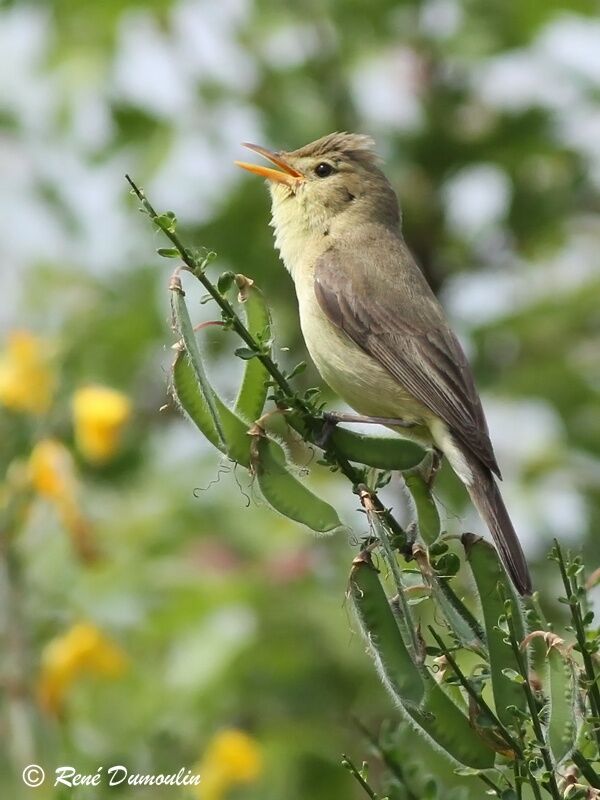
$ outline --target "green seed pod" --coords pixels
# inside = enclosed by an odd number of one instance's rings
[[[402,474],[415,505],[419,532],[424,541],[428,544],[432,544],[439,538],[441,527],[439,513],[427,481],[418,467]]]
[[[415,443],[396,436],[377,437],[351,431],[337,426],[331,433],[331,441],[338,453],[343,457],[351,461],[384,470],[403,470],[413,467],[423,459],[423,449]]]
[[[430,678],[426,691],[424,703],[418,710],[408,709],[409,715],[425,732],[433,743],[452,759],[466,766],[476,769],[488,769],[494,766],[495,752],[474,729],[466,715],[461,711],[439,685]]]
[[[224,441],[219,439],[205,395],[196,378],[196,374],[185,351],[179,350],[173,365],[171,391],[179,406],[213,445],[230,458],[246,467],[250,467],[250,441],[247,424],[233,413],[212,389],[214,407],[219,419]]]
[[[266,436],[263,429],[258,425],[254,425],[250,431],[252,438],[251,449],[251,464],[261,491],[264,497],[271,506],[285,516],[302,524],[317,532],[325,533],[340,528],[342,524],[335,509],[328,503],[315,495],[287,469],[285,454],[281,446]]]
[[[234,412],[243,419],[249,422],[253,422],[261,416],[267,396],[269,375],[265,367],[257,357],[245,360],[244,373],[234,407]],[[268,307],[261,291],[255,286],[254,282],[239,273],[234,277],[239,290],[238,300],[243,304],[246,317],[246,326],[254,338],[266,346],[270,342],[271,334],[271,322]]]
[[[212,425],[217,442],[216,446],[223,451],[226,451],[225,436],[216,405],[215,394],[207,378],[198,346],[185,301],[179,278],[173,278],[171,286],[171,300],[175,324],[189,358],[191,367],[204,399],[206,411],[211,417]],[[207,437],[214,443],[214,438]]]
[[[350,591],[362,629],[384,684],[403,710],[415,724],[416,729],[450,758],[462,764],[478,769],[489,769],[494,763],[495,752],[478,736],[465,715],[433,680],[425,668],[419,667],[412,659],[404,643],[396,617],[392,611],[368,552],[363,552],[354,560],[350,580]],[[403,613],[396,603],[395,614]],[[415,625],[413,618],[406,623]]]
[[[482,608],[496,714],[504,724],[511,725],[515,719],[508,709],[510,705],[525,710],[526,699],[522,687],[509,678],[509,674],[518,673],[519,667],[510,645],[505,641],[507,634],[501,625],[506,616],[505,601],[510,601],[510,611],[515,629],[517,639],[520,643],[525,637],[525,625],[521,607],[512,584],[508,577],[495,549],[489,542],[473,534],[465,533],[461,538],[476,584]]]
[[[553,634],[545,634],[550,639],[547,657],[549,679],[550,711],[547,733],[548,742],[554,759],[557,765],[564,761],[571,753],[575,747],[583,719],[581,711],[581,702],[578,691],[578,681],[576,665],[566,649],[563,641]]]
[[[417,707],[424,697],[424,683],[422,670],[415,664],[407,649],[369,553],[364,551],[354,559],[350,576],[349,588],[362,629],[383,682],[394,697],[406,707],[411,706]]]

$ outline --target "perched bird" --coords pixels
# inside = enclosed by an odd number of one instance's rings
[[[403,240],[399,205],[394,190],[378,165],[370,136],[335,132],[296,150],[272,152],[253,144],[244,145],[268,159],[274,167],[238,162],[239,166],[267,179],[270,188],[275,245],[294,281],[298,299],[301,326],[307,348],[324,381],[359,414],[385,422],[404,436],[441,451],[466,487],[476,508],[487,524],[514,583],[521,594],[531,594],[532,586],[527,563],[493,475],[500,476],[481,403],[469,364],[443,310]]]

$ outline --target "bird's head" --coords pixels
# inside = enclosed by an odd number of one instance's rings
[[[273,222],[279,239],[283,233],[281,226],[326,235],[346,219],[349,226],[361,221],[397,225],[399,221],[398,201],[392,187],[378,166],[372,139],[364,134],[332,133],[294,151],[281,151],[273,152],[254,144],[244,145],[269,160],[273,166],[258,165],[245,162],[235,162],[238,166],[267,179],[272,198]]]

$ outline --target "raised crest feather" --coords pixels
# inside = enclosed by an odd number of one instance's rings
[[[344,132],[334,132],[318,139],[296,150],[285,153],[296,158],[332,155],[336,154],[344,155],[360,160],[377,161],[378,157],[374,151],[375,143],[372,137],[362,134],[356,134]]]

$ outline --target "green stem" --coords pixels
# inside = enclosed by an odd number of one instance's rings
[[[520,761],[515,761],[513,765],[514,778],[515,782],[515,789],[517,796],[517,800],[522,800],[523,796],[522,791],[522,786],[523,780],[522,776],[521,771]]]
[[[354,723],[365,738],[369,743],[374,752],[401,785],[405,794],[405,800],[418,800],[417,795],[416,797],[407,785],[406,778],[401,765],[396,758],[381,745],[379,741],[358,718],[353,718]]]
[[[495,792],[497,797],[500,798],[501,796],[501,790],[489,777],[482,773],[479,773],[478,777],[490,788]]]
[[[506,617],[509,630],[509,640],[519,672],[524,681],[522,685],[530,713],[534,734],[537,740],[545,767],[549,777],[547,786],[545,787],[555,800],[562,800],[558,787],[551,756],[545,740],[539,716],[536,701],[529,680],[527,669],[521,648],[516,636],[512,615],[508,613]]]
[[[587,640],[585,628],[576,596],[576,589],[568,575],[566,566],[558,540],[554,539],[555,549],[567,600],[569,607],[579,649],[581,653],[588,685],[588,696],[592,713],[596,720],[600,719],[600,690],[597,683],[597,678],[592,658],[587,647]],[[593,726],[599,753],[600,751],[600,728],[597,720]]]
[[[572,752],[572,760],[592,788],[600,789],[600,777],[592,765],[578,749]]]
[[[344,754],[342,757],[342,764],[353,776],[372,800],[379,800],[378,796],[362,775],[358,769],[348,756]]]

